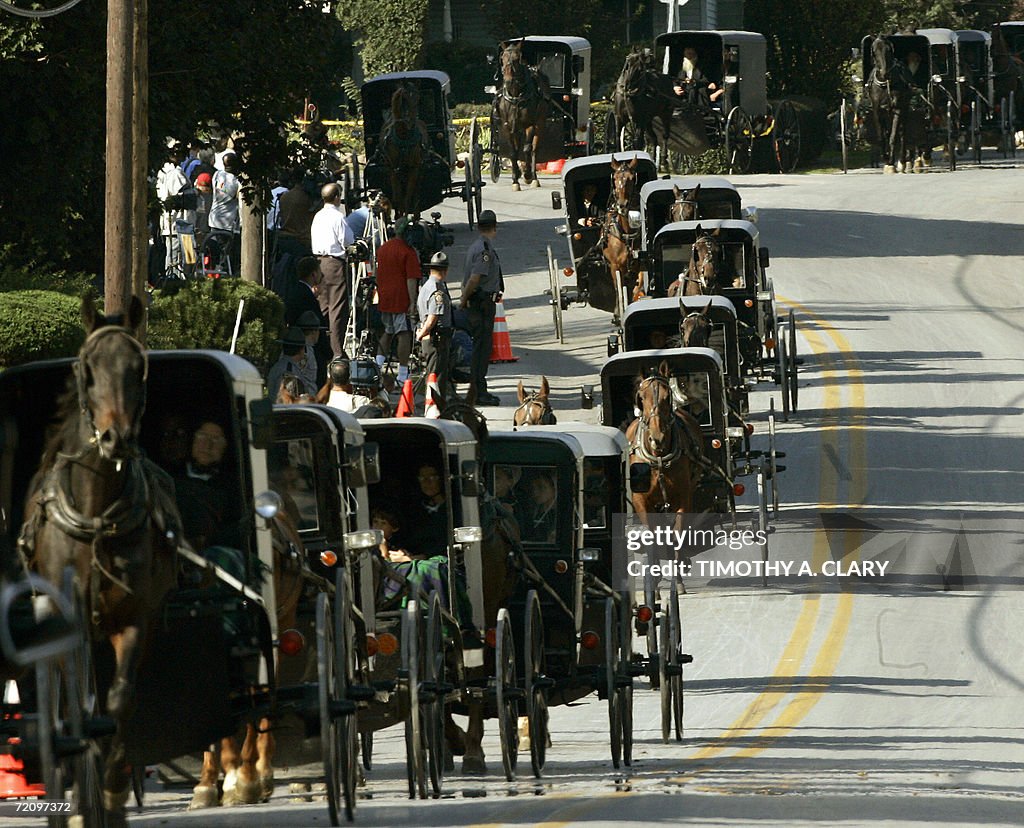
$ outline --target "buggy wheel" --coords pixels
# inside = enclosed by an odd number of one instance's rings
[[[329,596],[325,593],[319,593],[316,606],[318,689],[321,746],[329,819],[332,826],[340,826],[341,794],[338,784],[338,768],[340,760],[337,751],[337,742],[331,702],[336,690],[336,663],[334,659],[334,633]]]
[[[617,152],[620,148],[619,137],[619,129],[614,112],[609,110],[605,119],[605,143],[604,152],[609,153]]]
[[[672,687],[668,674],[669,670],[670,624],[668,614],[663,611],[660,615],[658,625],[659,650],[658,655],[658,671],[661,715],[661,727],[663,743],[668,744],[670,734],[672,714],[672,701],[671,697]]]
[[[757,530],[763,533],[764,542],[761,546],[761,557],[764,564],[768,562],[769,551],[767,538],[769,529],[768,519],[769,501],[768,503],[769,493],[765,464],[762,460],[757,472],[758,507],[757,522]],[[767,588],[767,570],[762,567],[762,585]]]
[[[681,620],[680,615],[678,586],[674,576],[670,584],[669,602],[669,622],[671,638],[669,644],[669,665],[668,670],[672,701],[672,716],[676,740],[681,741],[683,734],[683,686],[681,657],[682,651]]]
[[[951,100],[948,100],[946,110],[946,149],[948,157],[949,171],[956,171],[956,148],[958,140],[958,134],[959,130],[957,120],[957,109]]]
[[[470,154],[468,168],[472,168],[474,186],[473,193],[475,213],[478,218],[482,210],[483,164],[483,150],[480,143],[478,122],[474,119],[470,133]]]
[[[982,145],[981,112],[977,101],[973,101],[971,108],[970,133],[969,138],[972,155],[976,163],[980,163],[981,159]]]
[[[344,569],[340,568],[335,572],[334,633],[335,689],[331,699],[335,706],[350,705],[348,693],[355,681],[355,668],[356,654],[355,645],[356,631],[350,608],[352,604],[351,584]],[[355,710],[343,711],[341,716],[334,719],[334,729],[337,782],[336,786],[342,797],[346,818],[349,822],[353,821],[356,804],[358,727]]]
[[[619,617],[620,649],[620,662],[621,674],[617,691],[621,698],[620,704],[622,731],[622,756],[623,764],[628,767],[632,765],[633,727],[633,677],[630,671],[633,661],[632,635],[631,622],[633,615],[633,593],[628,590],[620,593],[621,597]]]
[[[464,173],[463,198],[466,203],[468,225],[471,230],[475,225],[474,210],[476,205],[475,192],[479,186],[479,182],[475,177],[473,165],[474,147],[474,141],[478,141],[476,122],[475,117],[470,126],[468,153],[464,163]]]
[[[791,101],[784,100],[779,105],[774,118],[773,141],[776,160],[781,173],[791,173],[795,171],[800,159],[801,144],[800,125],[796,110]]]
[[[604,676],[608,707],[611,753],[613,766],[616,770],[620,767],[622,755],[622,719],[621,698],[617,690],[617,679],[622,666],[620,662],[620,638],[618,612],[614,598],[608,597],[605,601],[605,653]]]
[[[797,344],[794,311],[791,309],[788,314],[788,328],[787,332],[788,340],[788,354],[789,368],[788,375],[790,398],[790,405],[793,412],[796,412],[798,408],[798,395]]]
[[[445,670],[446,651],[440,597],[436,591],[431,593],[425,652],[425,682],[432,690],[433,700],[423,706],[425,734],[430,783],[433,798],[438,799],[441,795],[443,779],[444,751]]]
[[[778,482],[777,476],[780,469],[777,464],[776,422],[775,415],[775,401],[773,396],[769,401],[768,424],[769,450],[769,467],[772,503],[772,516],[777,520],[779,507]]]
[[[783,420],[788,422],[790,410],[789,391],[787,377],[787,370],[788,362],[786,342],[786,333],[783,327],[779,327],[776,343],[778,363],[778,382],[780,386],[783,409]]]
[[[525,612],[526,620],[524,642],[525,653],[524,664],[524,685],[526,696],[526,712],[529,728],[531,765],[535,777],[540,778],[545,764],[548,733],[548,717],[544,652],[544,640],[543,621],[538,593],[534,590],[530,590],[526,597]]]
[[[511,622],[507,609],[501,609],[498,614],[497,621],[495,690],[499,733],[504,770],[507,782],[514,781],[518,754],[518,718],[517,689],[515,675],[515,656]]]
[[[661,685],[659,665],[660,657],[658,629],[659,631],[659,623],[656,618],[652,618],[647,627],[646,641],[647,645],[647,657],[651,690],[659,690]],[[645,605],[654,610],[659,602],[654,589],[652,578],[649,574],[645,574],[645,581],[644,588],[645,594],[644,601]]]
[[[499,147],[499,132],[500,126],[492,111],[492,115],[490,121],[490,139],[489,143],[490,167],[490,178],[492,183],[496,183],[499,181],[502,163]]]
[[[727,117],[725,128],[725,148],[729,173],[747,173],[750,169],[753,139],[753,128],[749,115],[740,107],[734,107]]]
[[[559,342],[564,344],[564,336],[561,297],[561,289],[558,280],[557,262],[555,261],[550,245],[547,248],[548,258],[549,280],[550,287],[554,329],[556,338]]]
[[[1011,90],[1008,97],[1008,102],[1006,111],[1007,125],[1007,145],[1009,154],[1011,158],[1015,158],[1016,152],[1015,129],[1016,106],[1015,99],[1015,91]]]
[[[401,666],[406,686],[407,714],[405,721],[405,738],[409,799],[426,798],[425,761],[419,695],[420,667],[420,621],[418,600],[413,599],[408,602],[402,616],[401,639]]]

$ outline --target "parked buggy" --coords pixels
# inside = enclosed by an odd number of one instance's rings
[[[530,730],[531,765],[539,778],[545,762],[549,705],[567,704],[596,690],[608,703],[611,752],[614,767],[632,764],[632,693],[634,676],[643,672],[632,653],[632,593],[616,587],[612,576],[610,511],[621,507],[624,488],[623,441],[601,429],[580,429],[571,435],[552,428],[532,428],[517,432],[491,432],[485,447],[488,474],[497,497],[516,514],[524,550],[522,580],[509,602],[508,623],[523,629],[522,684]]]
[[[589,155],[592,149],[593,133],[590,117],[591,44],[585,39],[571,36],[527,36],[516,41],[520,46],[524,63],[546,79],[550,92],[548,99],[548,116],[538,141],[534,162],[540,164],[562,159]],[[492,110],[490,121],[490,144],[486,152],[490,157],[490,178],[493,183],[499,181],[502,159],[511,157],[511,149],[504,137],[496,105]],[[500,94],[501,78],[500,70],[495,78],[496,84],[485,87],[485,92],[495,96]],[[494,56],[489,54],[488,59],[494,63]]]
[[[466,204],[468,224],[472,228],[482,208],[482,149],[476,122],[471,126],[468,152],[461,158],[456,151],[455,132],[449,104],[451,85],[448,75],[440,71],[424,70],[380,75],[365,83],[361,89],[364,124],[364,141],[367,163],[364,175],[364,197],[368,197],[370,191],[381,191],[401,210],[404,201],[405,212],[418,214],[452,197],[461,198]],[[409,114],[395,116],[392,111],[393,97],[399,89],[413,90],[415,109]],[[423,122],[429,147],[413,170],[410,159],[419,154],[421,139],[415,127],[415,121]],[[415,193],[405,193],[402,189],[410,179],[418,182]],[[458,168],[465,172],[462,181],[452,178]],[[399,131],[395,124],[404,120],[408,133]]]

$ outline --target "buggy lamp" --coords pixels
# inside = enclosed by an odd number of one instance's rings
[[[288,629],[280,635],[278,647],[283,655],[292,656],[296,655],[302,651],[305,645],[305,641],[303,636],[297,629]]]
[[[492,627],[485,630],[485,642],[488,647],[492,648],[496,648],[497,628]]]
[[[732,438],[742,438],[744,435],[744,431],[743,427],[735,426],[737,427],[727,427],[726,432],[727,437]]]
[[[941,84],[943,79],[941,75],[937,74],[934,74],[931,79],[933,83],[937,84]]]
[[[376,637],[379,654],[390,656],[398,651],[399,645],[398,639],[392,633],[381,633]]]
[[[563,274],[566,278],[570,278],[574,275],[574,271],[572,267],[563,268]]]
[[[582,239],[582,234],[578,232],[573,234],[573,238],[578,241]]]
[[[366,634],[366,652],[369,657],[375,656],[379,651],[379,641],[375,634]]]
[[[722,447],[722,443],[720,439],[716,438],[711,441],[711,445],[713,449],[719,449]]]
[[[579,549],[578,554],[579,561],[587,562],[591,562],[599,560],[600,554],[600,549],[589,547]]]
[[[746,299],[744,302],[745,307],[750,308],[754,307],[754,300],[750,299]]]
[[[563,95],[562,100],[567,103],[571,101],[571,95]]]
[[[265,519],[269,520],[273,518],[278,514],[282,507],[283,503],[279,495],[274,491],[268,490],[260,493],[256,496],[254,503],[254,507],[257,514]]]
[[[756,206],[751,205],[742,209],[742,212],[744,219],[754,224],[758,224],[759,212]]]
[[[381,531],[376,529],[349,532],[344,535],[344,543],[346,549],[365,549],[377,547],[383,542],[383,535]]]
[[[459,159],[456,163],[457,168],[461,168],[460,169],[465,167],[465,161],[461,159]]]
[[[747,423],[744,427],[746,431],[747,435],[753,435],[755,428],[753,423]]]
[[[636,610],[636,618],[641,623],[648,623],[653,619],[654,613],[651,607],[644,605],[639,605]]]
[[[760,302],[770,302],[773,297],[771,291],[759,291],[756,295],[756,299]]]
[[[332,567],[336,565],[338,560],[337,554],[331,550],[325,550],[320,553],[320,560],[326,567]]]
[[[497,94],[497,87],[494,85],[488,85],[484,87],[484,92],[488,94]]]
[[[641,215],[639,210],[628,210],[628,222],[631,229],[636,229],[640,227],[641,221]]]
[[[733,491],[734,495],[738,496],[742,496],[745,492],[745,488],[744,484],[738,482],[733,484]]]
[[[600,638],[598,634],[592,630],[588,630],[582,634],[580,642],[583,648],[590,650],[596,650],[600,644]]]
[[[558,559],[554,565],[554,569],[557,574],[564,574],[568,571],[569,567],[567,562],[563,559]]]
[[[561,235],[566,235],[568,231],[567,225],[560,225],[555,228],[556,234]],[[558,209],[557,207],[553,209]]]
[[[466,526],[464,527],[458,527],[454,529],[454,539],[455,543],[462,544],[481,542],[483,538],[483,532],[481,527],[475,526]]]
[[[776,340],[770,336],[765,338],[765,347],[770,350],[774,350],[776,346]]]
[[[958,76],[957,78],[957,82],[961,84],[968,82],[966,76]]]

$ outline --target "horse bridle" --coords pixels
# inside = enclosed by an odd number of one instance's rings
[[[703,318],[703,311],[695,311],[689,313],[680,321],[679,328],[681,342],[683,347],[691,347],[682,342],[683,338],[683,330],[686,322],[692,319],[699,319]]]
[[[691,262],[696,266],[698,248],[701,242],[708,242],[712,247],[712,260],[716,259],[721,260],[722,252],[720,245],[716,254],[714,251],[714,242],[712,238],[709,234],[705,234],[695,240],[691,248]],[[696,278],[688,275],[688,273],[682,273],[678,276],[681,281],[694,282],[700,285],[703,291],[710,287],[705,277],[702,269],[700,275]]]
[[[536,424],[541,425],[551,425],[556,423],[554,413],[547,399],[542,397],[539,392],[531,392],[526,398],[513,412],[513,423],[515,423],[518,415],[521,410],[527,412],[525,419],[528,420],[521,425],[529,425],[529,410],[536,406],[542,407],[541,414]],[[518,428],[515,424],[513,428]]]
[[[109,325],[97,329],[88,335],[79,352],[78,359],[73,365],[81,415],[86,419],[91,433],[90,445],[98,445],[101,437],[95,424],[94,415],[89,405],[86,384],[86,370],[89,353],[101,339],[116,334],[125,336],[141,357],[143,364],[141,399],[133,417],[131,439],[132,444],[137,436],[146,404],[146,387],[148,376],[148,355],[144,347],[131,330],[126,327],[118,325]]]
[[[645,412],[641,407],[636,438],[637,444],[635,448],[635,453],[652,465],[660,469],[666,469],[683,455],[683,450],[681,441],[675,439],[676,424],[673,417],[670,423],[668,436],[670,442],[669,453],[665,455],[656,455],[649,452],[646,445],[648,434],[650,430],[650,420],[653,413],[659,406],[655,405],[650,413]],[[636,389],[636,400],[639,408],[642,401],[642,393],[645,387],[652,383],[663,385],[668,396],[668,402],[671,418],[671,409],[672,391],[668,378],[659,375],[645,378]]]

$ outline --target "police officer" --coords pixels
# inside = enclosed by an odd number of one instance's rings
[[[472,382],[476,389],[476,403],[488,406],[500,406],[500,399],[487,391],[487,372],[491,352],[496,303],[501,300],[504,286],[500,262],[492,243],[497,231],[496,214],[490,210],[485,210],[480,213],[478,220],[480,235],[467,251],[465,271],[460,308],[468,310],[468,321],[473,343],[471,370]]]
[[[443,399],[450,403],[456,399],[455,388],[451,378],[450,347],[453,329],[453,314],[452,303],[445,280],[449,265],[446,253],[436,252],[431,259],[428,278],[420,288],[417,299],[417,310],[421,323],[416,335],[422,346],[423,355],[427,360],[427,371],[438,374],[438,389]]]

